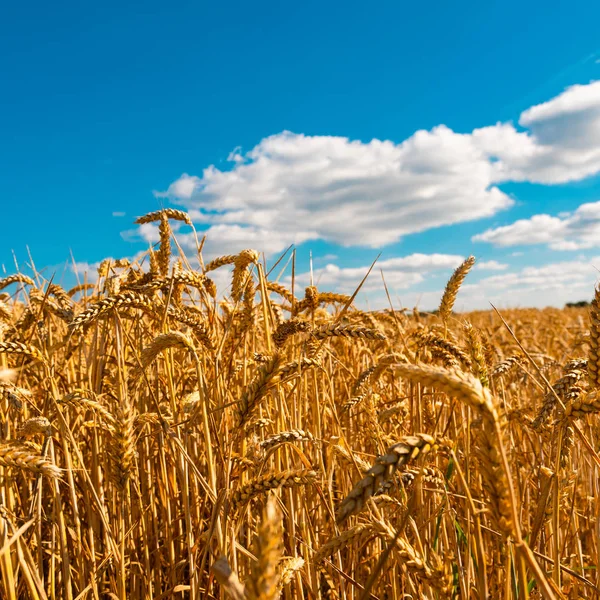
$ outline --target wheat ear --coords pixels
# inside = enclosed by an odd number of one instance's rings
[[[447,321],[451,314],[453,309],[458,291],[466,276],[474,265],[476,260],[474,256],[469,256],[453,273],[446,285],[441,301],[439,309],[439,314],[443,321]]]
[[[254,498],[264,494],[271,490],[282,488],[287,488],[302,485],[307,485],[313,483],[317,476],[317,472],[309,469],[292,470],[267,474],[251,481],[234,492],[231,497],[231,503],[234,510]]]
[[[23,443],[7,443],[0,446],[0,464],[25,470],[38,474],[42,474],[49,477],[59,477],[61,473],[60,469],[53,464],[44,456],[33,453],[31,447]]]
[[[386,453],[377,458],[374,465],[367,471],[367,475],[355,486],[342,502],[336,514],[336,522],[341,525],[348,517],[361,511],[369,498],[383,485],[389,481],[397,470],[402,468],[420,455],[424,455],[437,445],[434,438],[427,434],[418,434],[411,436],[407,436],[397,443],[389,447]]]

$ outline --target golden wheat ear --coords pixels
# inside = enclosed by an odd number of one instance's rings
[[[475,256],[470,256],[454,271],[446,286],[439,307],[439,314],[441,319],[445,322],[448,320],[452,312],[458,292],[465,278],[475,263],[476,261]]]

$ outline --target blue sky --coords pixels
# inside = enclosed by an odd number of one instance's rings
[[[383,270],[400,303],[433,306],[447,277],[458,260],[472,252],[481,260],[461,298],[463,308],[486,307],[490,300],[501,304],[544,305],[590,297],[600,263],[600,155],[600,90],[593,82],[600,79],[599,4],[594,2],[413,3],[383,2],[372,5],[355,2],[169,3],[148,1],[123,3],[15,3],[3,6],[0,21],[0,74],[3,87],[0,114],[0,180],[5,227],[0,242],[0,264],[13,271],[13,251],[24,264],[27,244],[38,267],[48,266],[67,278],[59,268],[73,256],[84,266],[108,257],[134,256],[156,239],[153,229],[135,230],[133,219],[164,204],[192,209],[198,231],[208,230],[207,254],[226,253],[248,247],[264,250],[270,260],[292,241],[297,243],[300,272],[308,271],[308,250],[314,252],[316,275],[323,286],[349,290],[380,251]],[[382,302],[380,278],[367,289],[364,301],[375,307]]]

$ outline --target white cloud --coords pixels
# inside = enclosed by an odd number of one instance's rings
[[[98,268],[100,264],[100,261],[93,263],[82,261],[78,261],[73,263],[69,263],[69,268],[77,277],[81,282],[96,283],[98,280]]]
[[[295,237],[303,240],[321,238],[344,246],[357,245],[380,246],[397,241],[401,236],[438,226],[490,216],[512,204],[511,199],[490,184],[491,165],[469,138],[441,126],[429,132],[422,130],[401,144],[376,140],[366,143],[339,137],[297,135],[287,132],[264,139],[229,171],[223,172],[213,166],[206,169],[201,179],[185,175],[171,185],[163,195],[203,214],[204,220],[214,225],[244,227],[251,238],[255,232],[275,232],[288,243]]]
[[[238,147],[230,154],[231,170],[222,171],[213,166],[206,168],[200,177],[184,174],[158,195],[183,205],[191,212],[193,220],[207,227],[209,237],[222,236],[233,251],[267,240],[272,253],[280,251],[290,243],[321,239],[344,246],[362,245],[380,247],[397,241],[404,236],[436,227],[489,217],[510,206],[514,201],[497,188],[497,184],[509,181],[529,181],[549,184],[578,180],[600,171],[600,81],[586,85],[574,86],[547,102],[530,108],[522,113],[519,123],[527,131],[518,131],[511,123],[500,123],[465,134],[455,133],[443,124],[428,131],[419,131],[400,144],[375,139],[367,143],[342,137],[304,135],[285,132],[266,138],[244,155]]]
[[[586,280],[586,278],[593,283],[597,273],[593,265],[600,264],[600,257],[595,257],[589,262],[576,260],[557,262],[537,267],[525,267],[518,271],[499,275],[490,276],[480,281],[479,285],[483,284],[490,289],[504,289],[517,286],[538,289],[549,289],[555,286],[560,287],[564,284]]]
[[[191,176],[184,172],[180,177],[180,178],[170,184],[166,192],[154,192],[155,196],[159,198],[177,198],[181,200],[189,200],[197,187],[201,183],[201,179],[196,176]]]
[[[245,248],[253,248],[270,256],[282,252],[292,243],[299,244],[310,239],[315,239],[309,232],[292,233],[288,236],[279,231],[260,227],[244,227],[237,225],[218,224],[212,226],[206,231],[207,239],[203,251],[203,255],[211,257],[219,255],[236,253]],[[189,243],[192,234],[178,236],[182,243],[182,247],[189,248]]]
[[[555,250],[575,250],[596,247],[600,247],[600,202],[582,204],[572,213],[562,213],[558,216],[552,216],[545,214],[535,215],[528,219],[519,220],[509,225],[490,229],[473,237],[473,241],[487,242],[497,246],[505,247],[510,246],[544,244]]]
[[[123,217],[127,214],[125,212],[119,211],[113,211],[112,214],[113,217]]]
[[[138,229],[130,230],[122,233],[125,240],[135,239],[138,234],[143,240],[149,244],[154,244],[160,241],[160,235],[158,226],[154,223],[145,223],[140,225]]]
[[[322,256],[314,255],[312,259],[316,262],[324,262],[337,260],[339,258],[338,255],[329,253],[331,254],[326,254]]]
[[[508,268],[508,264],[501,263],[495,260],[491,260],[487,261],[478,261],[475,265],[474,269],[481,270],[502,271]]]
[[[494,164],[495,174],[493,181],[525,181],[548,184],[569,182],[583,179],[600,171],[600,80],[586,85],[574,85],[550,101],[531,107],[522,113],[518,123],[529,132],[517,132],[511,124],[500,124],[474,131],[473,135],[480,147],[497,160]]]

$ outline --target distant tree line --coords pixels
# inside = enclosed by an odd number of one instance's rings
[[[583,301],[574,302],[570,302],[565,305],[568,308],[581,308],[590,306],[590,302],[589,301],[581,300]]]

